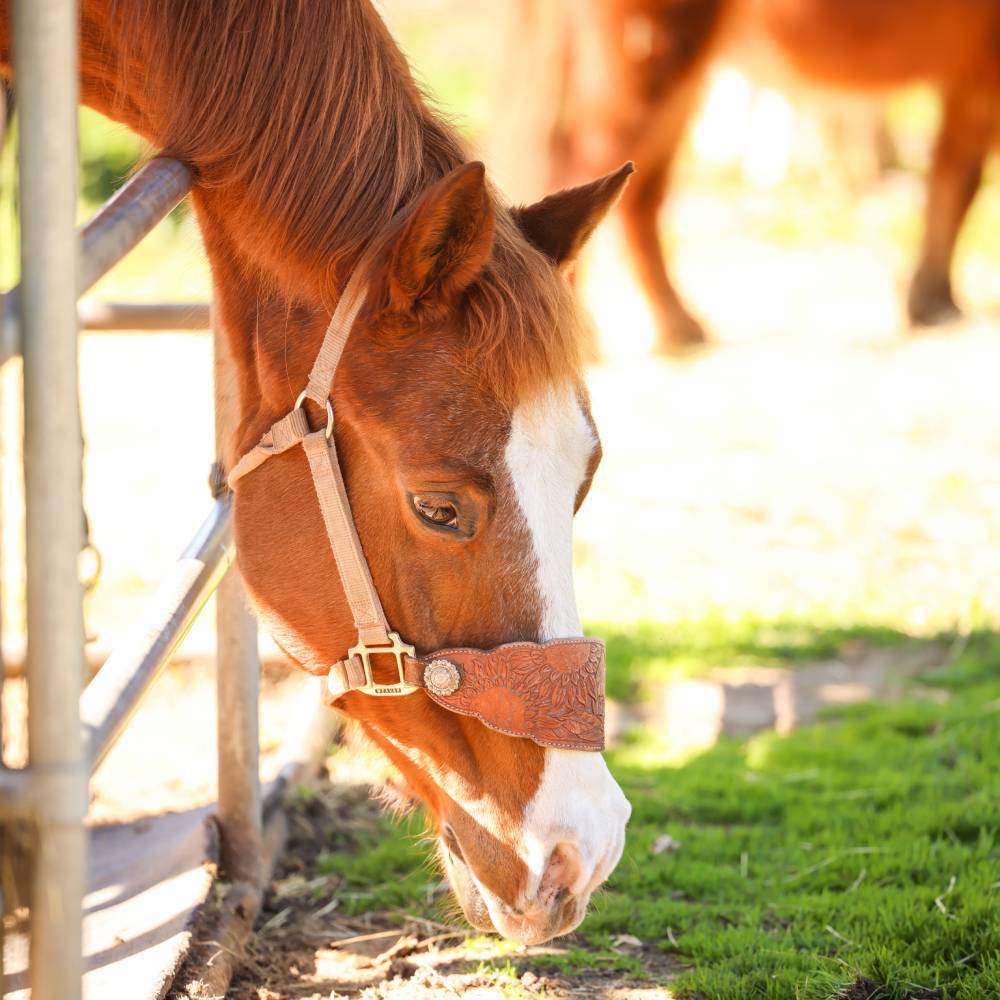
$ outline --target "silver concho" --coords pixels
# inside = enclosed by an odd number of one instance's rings
[[[436,659],[428,663],[424,671],[424,685],[430,692],[439,696],[446,696],[454,693],[460,687],[462,679],[459,668],[451,662],[445,659]]]

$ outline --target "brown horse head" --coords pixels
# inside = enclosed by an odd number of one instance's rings
[[[486,649],[516,640],[538,641],[581,634],[571,576],[571,518],[585,497],[601,453],[576,360],[577,311],[560,272],[619,194],[632,167],[517,212],[499,206],[486,184],[481,163],[456,168],[415,200],[372,244],[367,294],[330,392],[336,417],[335,440],[358,533],[389,623],[422,653],[456,645]],[[599,754],[546,747],[490,729],[476,719],[454,714],[419,691],[404,697],[378,698],[351,691],[336,704],[378,743],[402,773],[411,795],[425,804],[437,827],[444,864],[470,923],[528,943],[543,940],[577,926],[592,893],[620,858],[629,807]],[[304,456],[296,449],[270,461],[240,483],[235,512],[239,562],[258,609],[276,640],[305,668],[323,673],[356,639]],[[296,387],[304,384],[312,353],[295,350],[266,381]],[[500,712],[531,713],[531,701],[513,683]],[[264,426],[282,416],[281,407],[245,430],[244,451]]]

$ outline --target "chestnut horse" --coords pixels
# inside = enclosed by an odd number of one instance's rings
[[[957,316],[950,279],[951,258],[961,225],[979,185],[983,164],[1000,124],[1000,0],[649,0],[562,0],[565,6],[556,27],[548,15],[549,32],[562,38],[540,42],[562,81],[548,83],[548,92],[559,95],[559,114],[549,111],[550,180],[565,184],[582,172],[604,169],[621,158],[633,157],[642,167],[621,202],[626,240],[641,284],[654,312],[661,351],[669,352],[704,340],[704,330],[683,304],[667,271],[657,224],[657,212],[667,194],[678,146],[695,108],[707,66],[733,43],[756,42],[798,75],[824,86],[874,92],[915,82],[930,82],[941,94],[943,112],[929,178],[922,251],[908,295],[908,314],[915,324],[929,324]],[[541,0],[522,0],[522,18],[542,18]]]
[[[81,7],[81,99],[193,167],[193,198],[212,271],[218,308],[238,378],[240,419],[226,458],[229,466],[295,405],[340,294],[360,259],[368,260],[367,294],[332,388],[336,444],[357,531],[388,620],[421,651],[461,645],[487,649],[512,641],[580,635],[571,571],[572,518],[588,491],[601,452],[577,361],[578,314],[562,272],[621,192],[632,166],[524,209],[510,209],[499,199],[453,133],[425,104],[402,55],[368,0],[83,0]],[[336,704],[384,750],[435,823],[441,857],[469,922],[522,942],[539,942],[577,926],[593,890],[608,877],[621,855],[629,806],[600,754],[544,747],[446,710],[422,691],[384,699],[350,692]],[[279,455],[242,481],[235,500],[234,527],[240,568],[260,617],[294,663],[319,674],[343,656],[356,637],[304,455],[298,449]],[[0,0],[0,64],[11,69],[8,0]],[[310,421],[322,428],[323,412],[309,404]]]

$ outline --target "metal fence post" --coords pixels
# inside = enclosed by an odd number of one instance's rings
[[[26,524],[29,719],[29,760],[38,822],[32,898],[31,970],[34,1000],[72,1000],[81,996],[82,950],[81,908],[85,881],[85,834],[82,822],[87,803],[86,771],[82,755],[78,701],[84,675],[82,595],[78,574],[81,448],[78,403],[76,288],[78,244],[74,226],[77,182],[76,124],[78,75],[77,12],[75,0],[15,0],[13,49],[20,113],[19,164],[22,222],[21,322],[24,364]]]
[[[5,832],[0,825],[0,998],[7,993],[4,983],[4,959],[5,939],[3,923],[7,913],[7,907],[3,867],[5,863]],[[0,81],[0,157],[3,153],[8,111],[8,94],[6,84]],[[3,628],[2,624],[4,597],[2,583],[0,583],[0,707],[3,703],[3,687],[6,670],[2,652],[2,642]],[[2,712],[0,712],[0,772],[4,767],[2,750],[3,744],[3,731]],[[2,520],[0,520],[0,569],[4,565],[2,541]],[[4,403],[3,385],[0,381],[0,415],[3,411]],[[2,510],[2,485],[0,485],[0,510]],[[2,177],[0,177],[0,196],[2,196]],[[2,323],[2,306],[0,306],[0,323]],[[0,469],[0,482],[2,482],[2,469]]]
[[[245,593],[238,567],[234,564],[220,583],[216,597],[217,649],[218,788],[218,818],[222,832],[221,853],[223,868],[229,879],[259,885],[262,880],[262,802],[259,775],[259,744],[258,711],[260,665],[257,649],[257,625],[247,607]],[[235,424],[237,413],[236,389],[226,341],[217,319],[213,317],[215,396],[216,451],[221,468],[226,450],[226,436]]]

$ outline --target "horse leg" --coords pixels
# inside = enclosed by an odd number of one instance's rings
[[[624,232],[637,277],[653,310],[660,353],[671,354],[707,340],[703,326],[688,311],[672,282],[660,240],[657,223],[658,210],[667,195],[678,148],[698,102],[709,63],[734,9],[733,0],[628,0],[622,5],[625,16],[612,37],[635,37],[620,65],[623,106],[632,110],[619,128],[620,149],[636,162],[637,170],[624,194],[621,205]],[[634,30],[646,24],[647,33]]]
[[[707,338],[702,325],[688,311],[674,286],[669,274],[658,226],[658,211],[666,195],[676,151],[696,95],[692,87],[690,94],[676,94],[667,99],[675,102],[666,128],[657,136],[658,148],[654,150],[642,144],[636,154],[638,168],[622,198],[621,213],[626,241],[636,274],[653,312],[656,328],[658,353],[675,354],[693,345],[704,343]]]
[[[924,236],[920,261],[911,283],[908,298],[908,313],[913,324],[922,325],[940,323],[961,315],[952,296],[950,272],[954,248],[961,226],[980,184],[983,164],[996,124],[996,103],[994,97],[972,87],[949,92],[944,101],[943,115],[929,179]]]

